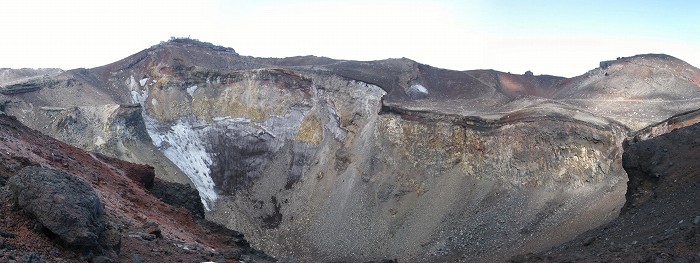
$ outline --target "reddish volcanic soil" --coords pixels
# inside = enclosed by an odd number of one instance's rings
[[[12,117],[0,114],[0,172],[2,183],[26,166],[38,166],[60,170],[79,177],[90,183],[97,193],[105,209],[105,222],[121,231],[121,251],[118,255],[118,262],[138,262],[138,258],[145,262],[171,262],[226,261],[237,262],[240,258],[251,258],[243,254],[254,254],[259,253],[250,249],[240,234],[194,218],[188,209],[169,205],[149,193],[145,186],[153,182],[153,169],[147,166],[130,163],[110,158],[98,158],[93,154],[63,143],[25,127]],[[58,244],[55,239],[34,220],[16,209],[8,191],[1,191],[2,205],[0,212],[3,216],[0,222],[0,261],[19,260],[27,253],[35,252],[44,260],[51,262],[81,262],[90,257],[89,252],[79,252],[73,248],[68,248]],[[147,233],[159,229],[163,237],[154,238]]]

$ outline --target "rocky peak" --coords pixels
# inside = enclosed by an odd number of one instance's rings
[[[238,55],[233,48],[220,46],[207,42],[201,41],[187,37],[183,38],[171,37],[169,41],[163,42],[158,45],[152,47],[151,49],[166,48],[176,48],[199,49],[207,49],[215,51],[225,52],[229,53],[233,55]]]

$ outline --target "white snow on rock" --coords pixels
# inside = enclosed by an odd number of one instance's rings
[[[194,92],[198,89],[198,86],[196,85],[193,86],[186,89],[187,93],[191,96],[193,96]]]
[[[148,80],[149,80],[148,78],[144,78],[139,81],[141,87],[145,86]]]
[[[414,99],[420,99],[427,98],[429,93],[427,88],[425,86],[418,84],[414,84],[407,90],[406,94],[409,98]]]
[[[251,120],[246,118],[232,118],[231,121],[235,123],[244,123],[246,124],[251,122]]]
[[[132,90],[131,92],[132,102],[135,103],[143,105],[147,97],[147,93],[145,91],[141,91],[137,90],[137,91]]]
[[[427,94],[428,94],[428,92],[427,88],[419,84],[415,84],[410,87],[410,90],[413,90],[420,93]]]
[[[229,116],[220,116],[218,117],[212,117],[213,121],[217,122],[221,122],[232,118]]]
[[[148,93],[140,88],[136,83],[137,83],[132,75],[130,78],[128,84],[130,91],[132,102],[135,103],[139,104],[143,106],[143,105],[145,101],[148,96]]]
[[[211,210],[217,198],[217,195],[214,189],[214,183],[210,175],[210,171],[209,167],[212,163],[211,155],[206,151],[204,143],[204,138],[209,131],[210,127],[203,123],[196,121],[180,120],[174,125],[167,129],[167,127],[160,127],[157,121],[149,117],[144,115],[148,132],[152,140],[154,145],[160,149],[166,157],[179,167],[190,179],[197,189],[204,205],[206,210]]]

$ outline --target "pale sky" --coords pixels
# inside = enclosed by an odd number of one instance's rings
[[[275,1],[171,0],[165,1],[123,0],[119,1],[87,0],[3,0],[0,4],[0,67],[19,68],[26,67],[91,68],[114,62],[174,36],[189,37],[236,49],[239,54],[262,57],[282,57],[302,55],[324,56],[338,59],[367,60],[406,57],[431,66],[457,70],[488,69],[517,73],[530,70],[535,73],[573,77],[596,67],[599,61],[645,53],[664,53],[680,58],[695,66],[700,66],[700,1],[589,0],[545,1],[466,0],[458,1]]]

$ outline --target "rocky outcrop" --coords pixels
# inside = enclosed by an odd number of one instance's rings
[[[695,204],[700,196],[700,176],[697,171],[697,165],[700,160],[700,142],[696,139],[700,133],[700,124],[696,123],[682,126],[663,134],[654,133],[654,137],[647,133],[658,129],[646,129],[624,143],[623,165],[629,176],[625,207],[619,217],[609,223],[585,233],[573,240],[545,252],[514,257],[513,262],[586,262],[593,258],[601,261],[642,262],[693,262],[699,260],[700,244],[700,207]],[[679,120],[677,116],[652,127],[672,127]]]
[[[153,145],[146,131],[141,113],[141,107],[126,101],[122,102],[117,100],[108,92],[94,89],[90,84],[96,84],[100,80],[88,74],[89,70],[79,69],[67,72],[59,70],[20,70],[2,69],[0,73],[0,87],[30,86],[36,89],[25,92],[0,95],[0,110],[5,113],[16,116],[25,124],[46,134],[83,149],[99,152],[106,155],[138,163],[147,163],[155,168],[155,172],[160,178],[181,183],[192,183],[171,161],[166,158]]]
[[[150,189],[150,193],[166,203],[174,206],[186,208],[188,210],[195,216],[199,218],[204,218],[205,210],[199,194],[196,189],[187,184],[183,184],[165,181],[156,178],[153,185]]]
[[[54,76],[64,72],[63,70],[55,68],[42,68],[38,69],[26,68],[16,69],[4,68],[0,68],[0,83],[4,83],[3,84],[24,79],[34,78],[40,76]]]
[[[54,85],[52,78],[63,72],[61,69],[13,69],[0,68],[0,94],[9,95],[35,91],[47,86]]]
[[[42,87],[44,83],[38,82],[27,82],[23,83],[20,83],[8,85],[0,87],[0,94],[6,95],[22,93],[35,91],[41,88]]]
[[[152,195],[146,187],[154,181],[152,168],[86,152],[46,136],[19,123],[15,118],[0,113],[0,178],[6,179],[6,185],[0,186],[0,216],[0,253],[9,260],[16,260],[33,253],[50,262],[129,262],[136,254],[142,261],[161,262],[174,262],[179,260],[188,262],[211,261],[252,260],[258,262],[269,262],[273,259],[247,245],[239,232],[237,242],[230,242],[230,238],[208,223],[203,223],[185,208],[169,205]],[[241,253],[227,253],[235,250]]]
[[[69,245],[89,247],[98,245],[98,238],[104,229],[103,208],[98,196],[89,184],[76,177],[60,171],[35,167],[27,167],[9,180],[8,185],[14,196],[18,207],[36,218],[42,225],[46,227]]]
[[[700,179],[694,171],[696,163],[700,160],[700,139],[696,138],[700,131],[700,124],[696,123],[686,126],[679,125],[674,129],[669,129],[669,133],[659,134],[652,137],[641,133],[625,142],[624,147],[623,164],[630,179],[628,185],[626,209],[639,206],[653,199],[660,199],[681,188],[698,183]],[[672,127],[678,123],[679,118],[675,117],[654,127]],[[647,129],[641,132],[651,132],[656,129]],[[681,116],[690,116],[694,114],[685,114]]]

